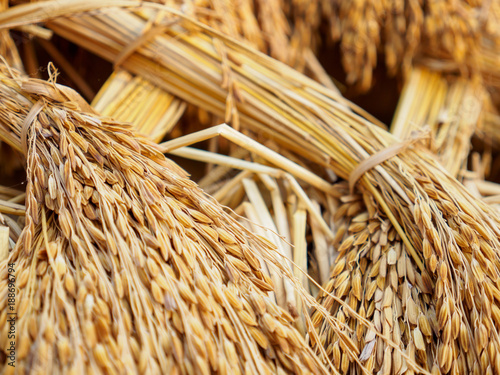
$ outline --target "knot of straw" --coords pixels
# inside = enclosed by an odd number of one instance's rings
[[[378,165],[402,152],[412,145],[421,140],[429,137],[430,129],[429,127],[425,127],[420,131],[414,131],[408,139],[394,144],[379,151],[360,162],[354,169],[349,176],[349,180],[348,180],[350,192],[352,193],[357,182],[364,174]]]
[[[21,129],[21,145],[23,153],[27,155],[28,148],[27,145],[28,133],[31,126],[34,122],[34,120],[39,113],[44,107],[44,103],[42,99],[39,99],[33,106],[28,113],[23,122]]]

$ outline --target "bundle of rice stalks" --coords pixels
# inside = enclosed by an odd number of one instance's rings
[[[288,40],[288,24],[279,3],[274,1],[255,4],[245,1],[241,2],[223,1],[193,4],[182,1],[167,1],[166,4],[180,10],[185,14],[194,17],[200,22],[221,31],[286,63],[301,71],[307,70],[311,76],[329,88],[336,90],[335,86],[307,45],[292,43]],[[147,10],[135,13],[136,18],[130,24],[122,23],[120,18],[124,14],[119,12],[115,17],[102,19],[106,25],[102,24],[110,33],[112,44],[122,38],[123,45],[117,50],[111,45],[99,47],[104,49],[104,55],[92,49],[97,54],[113,62],[115,70],[126,66],[128,57],[143,45],[164,34],[165,26],[174,24],[179,20],[166,12],[152,12]],[[141,91],[143,100],[149,105],[158,100],[158,94],[166,101],[171,101],[173,113],[167,124],[162,120],[143,120],[148,123],[136,124],[148,134],[154,133],[154,140],[165,134],[182,112],[181,107],[185,106],[184,102],[172,98],[157,87],[156,77],[149,75],[145,81],[143,75],[126,84],[122,80],[130,81],[131,77],[125,78],[124,73],[120,73],[120,78],[112,76],[104,89],[107,102],[98,104],[94,98],[93,103],[101,109],[107,108],[106,114],[110,114],[111,108],[124,106],[123,98],[124,92],[137,94]],[[40,40],[41,45],[64,71],[74,80],[81,93],[88,93],[80,78],[49,42]],[[199,113],[198,120],[202,125],[208,123],[212,125],[222,122],[217,118],[207,119],[207,113]],[[141,81],[145,86],[155,86],[154,92],[146,93],[139,89],[136,79]],[[216,48],[221,55],[226,54],[217,43]],[[229,75],[224,85],[232,86]],[[115,91],[119,86],[122,90],[122,96]],[[85,4],[75,5],[71,6],[85,8]],[[93,95],[83,95],[88,99],[92,99]],[[125,109],[123,116],[130,114]],[[140,112],[132,115],[139,116]],[[125,4],[115,2],[116,5]],[[120,113],[119,108],[114,111]]]
[[[119,121],[130,122],[138,132],[157,142],[161,141],[165,135],[170,132],[184,112],[187,104],[141,77],[132,75],[125,71],[120,70],[112,74],[91,103],[93,108],[102,115],[111,117]]]
[[[426,126],[430,128],[429,149],[438,156],[441,163],[452,175],[457,176],[459,171],[465,167],[471,146],[471,138],[476,131],[482,128],[483,116],[480,116],[484,108],[488,107],[488,96],[485,89],[480,82],[459,78],[448,77],[436,72],[432,72],[422,68],[413,68],[404,86],[391,126],[391,131],[397,138],[404,139],[409,138],[414,131],[420,130]]]
[[[27,155],[26,225],[14,249],[2,263],[1,334],[1,348],[7,348],[7,268],[5,262],[14,263],[16,272],[16,368],[6,366],[6,356],[1,356],[5,373],[129,373],[280,373],[326,373],[325,369],[292,325],[294,317],[274,303],[272,283],[262,270],[263,263],[289,276],[269,241],[252,234],[225,213],[221,206],[197,187],[180,168],[159,153],[155,144],[133,132],[130,126],[99,117],[72,90],[51,82],[26,79],[2,64],[0,71],[0,138]],[[315,300],[303,293],[301,298],[311,304]]]
[[[376,119],[342,98],[338,93],[327,90],[322,86],[309,80],[304,81],[296,76],[296,71],[275,62],[260,54],[256,55],[254,51],[214,30],[199,32],[199,28],[207,28],[203,24],[188,18],[175,10],[148,3],[143,4],[152,18],[158,8],[170,12],[177,23],[170,22],[164,25],[160,34],[142,35],[147,23],[142,14],[124,8],[106,12],[106,6],[114,5],[135,6],[135,2],[113,2],[107,5],[95,2],[78,3],[82,10],[104,9],[96,14],[73,17],[57,17],[62,14],[68,16],[75,12],[75,2],[52,3],[44,2],[28,5],[18,14],[3,13],[0,19],[3,28],[47,19],[46,7],[54,7],[53,15],[47,25],[61,36],[110,61],[122,60],[120,66],[125,70],[143,77],[191,104],[224,119],[236,128],[242,123],[249,124],[260,132],[270,132],[266,124],[271,122],[300,124],[300,109],[296,109],[291,116],[281,114],[280,101],[265,92],[298,79],[299,87],[288,86],[286,95],[297,103],[294,93],[302,86],[310,88],[322,94],[322,98],[310,98],[319,101],[321,106],[328,105],[331,98],[353,108],[374,122],[379,124]],[[278,72],[268,84],[263,84],[263,76],[258,74],[262,63],[271,71],[263,72],[264,76]],[[258,107],[261,100],[271,101],[265,117],[261,117],[262,109]],[[313,148],[300,136],[293,140],[305,150]]]
[[[333,294],[329,294],[349,315],[370,328],[364,337],[346,340],[349,329],[330,332],[315,313],[314,321],[321,330],[321,341],[311,335],[312,342],[319,348],[335,345],[336,335],[341,339],[338,346],[343,359],[354,372],[365,359],[381,367],[371,358],[381,351],[391,358],[382,369],[387,370],[394,351],[404,357],[409,371],[437,368],[442,372],[459,371],[483,373],[500,371],[498,327],[500,294],[497,285],[499,271],[500,219],[493,209],[475,198],[436,161],[434,156],[418,146],[419,135],[403,142],[356,114],[357,109],[337,93],[330,91],[283,65],[173,10],[157,6],[184,20],[167,28],[164,35],[146,43],[123,63],[124,68],[151,79],[156,76],[159,85],[174,94],[217,115],[224,115],[227,103],[228,113],[240,120],[239,124],[252,135],[257,132],[272,139],[284,150],[315,167],[329,168],[348,183],[350,198],[366,209],[368,216],[361,218],[342,246],[338,262],[351,262],[363,246],[372,253],[360,253],[360,264],[366,256],[366,269],[370,269],[369,282],[375,281],[387,300],[379,305],[380,291],[374,308],[380,312],[370,316],[371,326],[362,318],[363,310],[357,311],[345,304],[346,294],[340,299]],[[413,303],[429,303],[420,307],[422,312],[435,310],[438,329],[432,333],[429,354],[424,357],[422,352],[423,326],[418,331],[408,324],[407,340],[391,340],[398,332],[393,319],[386,330],[373,317],[400,311],[398,301],[405,297],[406,317],[410,315],[407,293],[393,288],[395,274],[399,285],[408,285],[410,270],[417,270],[411,290]],[[76,42],[111,58],[119,51],[121,40],[112,42],[109,14],[60,18],[49,25]],[[161,150],[166,151],[220,134],[230,134],[220,127],[164,144]],[[382,237],[384,232],[395,250],[385,248],[379,259],[369,245]],[[359,298],[360,269],[354,287],[350,276],[339,281],[342,291],[355,291],[354,298]],[[338,190],[316,179],[310,179],[300,178],[327,194],[335,196]],[[0,25],[11,26],[27,21],[12,12],[0,16]],[[141,23],[131,10],[120,10],[127,24]],[[373,332],[382,339],[383,349],[372,350]],[[388,278],[377,275],[375,270],[382,265],[391,277],[390,284],[384,284]],[[68,2],[57,1],[59,15],[68,14]],[[404,271],[393,273],[394,258],[406,264]],[[31,20],[42,21],[48,16],[33,11]],[[286,170],[287,164],[277,157],[273,164]],[[413,361],[411,355],[412,341],[418,351]],[[218,54],[217,43],[222,43],[226,54]],[[37,8],[31,5],[18,9],[19,13]],[[93,9],[102,7],[87,1],[86,6]],[[156,8],[154,4],[142,3],[148,9]],[[399,345],[403,345],[409,350],[406,355]],[[228,77],[232,85],[222,85]],[[352,237],[360,231],[359,238]]]
[[[358,83],[360,90],[370,89],[372,81],[372,72],[377,63],[377,52],[384,52],[385,62],[390,73],[403,72],[408,73],[415,59],[431,67],[444,71],[454,70],[466,74],[473,72],[482,74],[488,83],[497,86],[500,78],[498,69],[500,34],[498,26],[500,11],[499,3],[495,1],[442,1],[398,1],[394,2],[360,1],[352,3],[340,1],[323,1],[322,13],[330,22],[332,39],[340,41],[343,65],[347,73],[347,83]]]
[[[443,361],[442,357],[438,358],[438,344],[442,337],[442,328],[437,321],[436,308],[432,300],[433,284],[428,273],[422,273],[416,266],[397,232],[388,219],[376,209],[376,206],[370,206],[371,215],[367,210],[355,215],[344,215],[337,222],[340,244],[336,243],[340,253],[332,270],[329,281],[325,286],[326,292],[319,292],[318,301],[342,322],[347,324],[346,332],[361,350],[359,359],[369,373],[395,374],[414,373],[416,363],[426,370],[441,373],[439,365]],[[351,356],[344,351],[343,345],[337,334],[328,329],[317,312],[313,316],[313,323],[318,327],[321,341],[337,370],[343,373],[358,373],[360,369]],[[363,317],[373,322],[377,330],[369,330],[350,315],[350,311],[340,304],[334,297],[340,298]],[[351,205],[362,204],[363,198],[359,195],[348,195],[348,190],[342,200]],[[452,305],[452,322],[459,325],[457,307]],[[389,338],[397,344],[396,348],[385,344],[385,338]],[[460,363],[460,373],[466,373],[467,365]],[[443,373],[447,373],[450,368],[442,366]],[[376,332],[383,333],[385,337],[377,337]],[[447,361],[455,356],[448,353]],[[460,361],[466,360],[462,354]],[[454,331],[451,337],[456,338]]]

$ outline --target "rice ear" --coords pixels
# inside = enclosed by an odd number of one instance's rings
[[[77,104],[67,99],[62,102],[48,91],[34,93],[23,89],[32,81],[17,75],[13,78],[3,65],[0,69],[0,105],[2,138],[21,143],[21,128],[35,101],[43,100],[44,106],[31,123],[27,139],[27,158],[26,225],[15,248],[9,255],[8,262],[15,262],[18,272],[30,270],[26,283],[16,294],[19,338],[17,348],[32,348],[18,352],[16,365],[58,371],[68,368],[97,371],[168,373],[173,370],[181,373],[218,371],[222,367],[230,367],[237,372],[251,371],[256,373],[309,371],[313,373],[328,373],[321,361],[295,331],[290,314],[276,305],[271,294],[272,286],[260,270],[259,261],[272,267],[286,279],[291,279],[290,273],[282,267],[275,249],[270,243],[249,232],[228,215],[221,206],[178,170],[173,163],[157,152],[153,143],[135,134],[128,125],[77,110]],[[261,322],[264,316],[280,329],[279,337],[267,330]],[[315,305],[315,301],[296,284],[292,284],[303,302]],[[265,312],[257,312],[250,306],[255,299],[264,300]],[[27,85],[12,84],[12,78],[24,80]],[[42,334],[29,336],[29,328]],[[0,303],[6,309],[7,299],[3,298]],[[5,274],[1,281],[6,288],[7,279]]]

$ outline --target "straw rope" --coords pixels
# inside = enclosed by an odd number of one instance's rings
[[[144,45],[155,37],[161,34],[166,31],[168,27],[173,25],[179,21],[177,19],[164,24],[158,25],[154,25],[154,22],[151,22],[146,25],[142,33],[131,43],[122,50],[116,57],[113,63],[114,70],[115,69],[119,68],[127,58]],[[150,27],[151,23],[154,26]]]
[[[426,130],[414,133],[410,139],[394,144],[379,151],[360,162],[350,174],[348,180],[350,193],[354,194],[354,188],[357,182],[365,173],[391,158],[401,153],[409,147],[421,140],[429,137],[430,129],[426,129]]]
[[[43,108],[44,104],[43,99],[39,99],[33,106],[28,113],[23,122],[21,128],[21,143],[22,149],[24,154],[27,154],[28,149],[27,144],[28,133],[36,117],[40,112]]]

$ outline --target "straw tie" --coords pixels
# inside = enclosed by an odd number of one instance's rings
[[[21,129],[21,145],[23,153],[27,156],[27,138],[28,132],[36,117],[43,108],[44,104],[43,100],[39,99],[33,106],[28,113],[23,122]]]
[[[127,58],[149,41],[153,39],[156,36],[161,34],[168,29],[168,27],[178,22],[178,19],[174,19],[164,24],[156,24],[153,20],[145,26],[142,33],[119,53],[114,60],[113,65],[115,69],[119,68]],[[152,24],[152,27],[147,27]]]
[[[350,192],[352,193],[357,182],[364,174],[378,165],[397,155],[412,145],[419,141],[428,137],[430,130],[427,126],[424,130],[412,132],[412,136],[408,139],[392,145],[375,153],[358,164],[351,173],[348,180]]]

